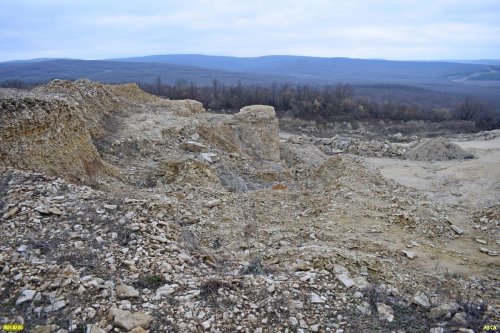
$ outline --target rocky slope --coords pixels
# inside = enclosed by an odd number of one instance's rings
[[[399,143],[338,137],[323,139],[280,133],[273,108],[265,106],[248,106],[235,115],[209,114],[197,101],[169,101],[145,94],[134,85],[107,86],[84,80],[74,82],[56,81],[30,91],[0,90],[2,176],[0,180],[1,241],[0,246],[0,322],[25,324],[28,332],[310,332],[479,332],[483,325],[498,323],[498,283],[499,217],[498,206],[479,207],[449,206],[431,201],[427,195],[386,178],[365,162],[364,155],[401,157],[419,142]]]

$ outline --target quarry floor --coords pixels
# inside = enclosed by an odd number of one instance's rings
[[[400,184],[425,194],[433,201],[444,205],[449,212],[449,221],[458,226],[464,231],[464,235],[448,242],[443,246],[422,253],[421,260],[422,269],[431,270],[436,263],[451,272],[466,272],[470,274],[482,274],[485,268],[491,274],[499,274],[500,260],[496,257],[489,257],[477,250],[482,246],[476,239],[490,239],[490,243],[498,250],[500,236],[498,225],[486,227],[472,217],[474,210],[485,210],[489,207],[498,213],[498,206],[500,199],[500,137],[487,141],[483,140],[453,141],[465,150],[473,153],[476,158],[467,160],[437,161],[428,162],[385,158],[364,158],[367,164],[378,169],[384,177],[391,179]],[[426,259],[435,258],[434,264]]]

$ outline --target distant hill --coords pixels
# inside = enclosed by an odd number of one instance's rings
[[[285,82],[305,84],[326,84],[342,82],[355,83],[394,83],[407,84],[448,83],[456,81],[489,81],[498,79],[500,66],[476,63],[392,61],[373,59],[327,58],[296,56],[269,56],[245,58],[222,56],[188,55],[156,55],[141,57],[90,61],[73,59],[41,59],[14,61],[0,63],[0,81],[15,79],[34,82],[45,81],[55,78],[75,79],[84,77],[103,82],[122,82],[137,81],[150,82],[160,75],[163,82],[174,82],[180,78],[198,84],[207,84],[216,79],[224,83],[235,83],[239,81],[243,83],[268,84],[272,82]]]
[[[479,63],[468,63],[417,61],[393,61],[373,59],[328,58],[297,56],[269,56],[244,58],[223,56],[212,56],[187,54],[185,55],[155,55],[142,57],[115,59],[111,59],[115,61],[152,63],[164,63],[188,66],[195,66],[209,69],[236,72],[256,73],[270,75],[284,75],[297,80],[306,81],[346,81],[350,82],[385,81],[449,81],[484,72],[490,72],[490,66]]]
[[[76,79],[84,77],[96,81],[108,83],[135,82],[151,82],[160,76],[163,83],[173,83],[180,79],[194,82],[198,84],[209,84],[215,79],[225,83],[233,83],[240,81],[245,83],[268,84],[274,81],[288,81],[288,77],[277,75],[265,75],[250,73],[236,73],[220,70],[216,70],[198,67],[163,63],[130,62],[95,60],[96,61],[58,59],[60,60],[8,62],[0,63],[0,81],[10,80],[14,79],[31,82],[44,82],[55,78],[64,79]]]

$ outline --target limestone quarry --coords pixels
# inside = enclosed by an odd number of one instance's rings
[[[500,327],[500,263],[498,254],[500,250],[500,131],[453,135],[445,138],[393,137],[365,138],[358,129],[350,135],[314,136],[314,131],[291,132],[282,129],[272,106],[250,105],[233,115],[206,112],[201,103],[191,100],[173,101],[146,94],[133,84],[105,85],[85,80],[72,82],[56,80],[28,91],[0,88],[0,323],[23,323],[27,332],[47,333],[82,332],[90,333],[113,332],[338,332],[482,332],[485,324]]]

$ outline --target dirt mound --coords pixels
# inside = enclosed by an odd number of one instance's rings
[[[458,159],[469,159],[475,157],[471,154],[461,148],[457,145],[443,138],[437,138],[435,139],[430,139],[423,142],[414,148],[407,152],[406,156],[408,159],[422,161],[442,161]]]
[[[151,95],[141,90],[137,84],[131,83],[127,84],[113,85],[107,87],[113,92],[117,98],[129,104],[144,105],[154,105],[161,108],[163,110],[174,114],[180,116],[188,117],[196,114],[205,112],[202,103],[194,100],[170,100]]]
[[[110,84],[109,88],[117,97],[122,98],[129,100],[132,100],[138,103],[149,102],[153,102],[162,101],[162,99],[155,96],[149,94],[140,89],[138,85],[134,83],[127,83],[129,84],[111,85]]]

